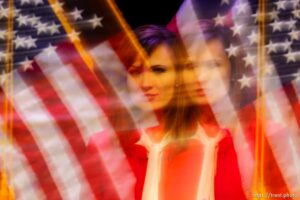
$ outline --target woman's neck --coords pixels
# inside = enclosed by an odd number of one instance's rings
[[[214,114],[210,106],[208,105],[206,106],[201,106],[200,115],[199,122],[205,124],[217,125],[217,122]]]
[[[157,124],[154,126],[150,127],[146,129],[146,132],[153,142],[158,143],[162,140],[166,133],[165,132],[165,122],[164,115],[162,110],[157,110],[154,112],[157,120]]]
[[[201,112],[199,122],[201,126],[205,131],[205,132],[209,137],[213,137],[217,135],[219,131],[219,127],[217,121],[213,112],[210,106],[208,105],[206,106],[202,106],[201,108]]]

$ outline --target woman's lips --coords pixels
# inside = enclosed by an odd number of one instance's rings
[[[203,89],[197,89],[195,90],[197,95],[201,96],[205,96],[205,93]]]
[[[158,94],[154,94],[146,93],[144,94],[148,100],[149,101],[153,101],[156,97]]]

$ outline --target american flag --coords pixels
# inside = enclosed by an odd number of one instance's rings
[[[130,61],[124,59],[129,52],[132,57],[139,55],[143,56],[132,34],[112,1],[95,1],[17,0],[17,1],[0,1],[0,18],[1,22],[0,37],[1,44],[0,55],[1,66],[3,73],[1,77],[0,114],[0,120],[3,128],[1,132],[1,170],[6,172],[8,183],[12,188],[16,199],[78,199],[83,198],[96,199],[101,197],[101,189],[93,181],[93,170],[97,170],[83,160],[87,142],[92,135],[105,129],[110,131],[135,129],[135,119],[128,109],[129,105],[124,92],[124,79],[126,72],[124,66]],[[128,162],[125,157],[121,146],[117,145],[107,149],[104,153],[112,155],[120,161],[115,163],[115,167],[110,163],[105,167],[112,177],[123,182],[115,187],[125,192],[127,185],[131,185],[133,178],[129,172],[127,177],[120,177],[116,171],[121,165],[124,170],[130,171]],[[118,46],[119,41],[128,41],[126,51]],[[128,194],[120,194],[121,199],[128,199]],[[117,134],[111,134],[106,137],[116,138]],[[103,156],[103,160],[111,157]]]
[[[1,168],[7,172],[8,182],[12,187],[16,199],[79,199],[83,196],[88,199],[102,198],[101,185],[97,185],[97,176],[101,176],[101,171],[83,161],[87,141],[96,133],[108,128],[112,134],[106,135],[113,141],[117,141],[117,130],[134,130],[139,116],[129,109],[131,105],[124,89],[125,65],[129,62],[126,56],[140,54],[139,49],[128,27],[116,10],[111,1],[95,1],[15,0],[12,8],[9,1],[0,1],[0,63],[3,73],[1,77],[0,118],[3,129],[1,136]],[[262,138],[246,135],[244,126],[252,116],[256,117],[255,104],[260,104],[260,99],[256,99],[251,105],[237,111],[229,98],[219,107],[213,107],[218,121],[222,126],[228,126],[228,112],[236,123],[234,129],[234,140],[245,191],[252,192],[254,181],[252,177],[258,166],[263,167],[268,172],[268,162],[275,165],[278,181],[272,181],[266,172],[265,181],[269,188],[274,188],[279,183],[279,190],[269,190],[295,194],[300,192],[299,108],[300,75],[298,68],[300,59],[297,47],[300,36],[298,30],[300,14],[299,2],[295,0],[270,2],[266,4],[266,35],[265,43],[259,46],[266,49],[267,54],[264,81],[266,85],[255,85],[261,67],[256,62],[260,17],[259,4],[246,1],[221,0],[217,6],[216,13],[211,16],[215,21],[215,26],[230,26],[232,33],[241,39],[243,45],[236,48],[233,44],[227,48],[228,56],[237,56],[240,47],[246,52],[244,67],[251,68],[257,76],[245,74],[236,80],[243,92],[248,93],[252,87],[264,88],[265,111],[268,115],[268,119],[276,123],[266,127],[267,131],[262,137],[268,141],[265,151],[265,160],[272,160],[263,162],[256,157],[255,148]],[[133,199],[133,191],[134,177],[121,144],[116,143],[97,153],[101,156],[105,173],[109,174],[118,195],[114,198]],[[184,37],[184,25],[198,18],[203,14],[196,1],[186,0],[176,15],[175,24],[180,34]],[[125,39],[132,45],[124,52],[119,42]],[[8,62],[13,62],[14,72],[7,73],[11,68]],[[7,43],[9,36],[13,36],[12,41]],[[8,45],[12,45],[13,49],[9,51]]]
[[[285,193],[300,195],[300,156],[299,91],[299,60],[299,36],[300,2],[296,0],[263,1],[229,0],[213,1],[209,3],[195,0],[186,0],[168,26],[175,31],[179,33],[188,49],[198,41],[187,41],[186,37],[191,31],[191,26],[186,25],[201,19],[208,19],[213,20],[215,26],[229,28],[233,37],[237,38],[241,41],[238,45],[233,43],[226,47],[228,58],[242,56],[243,63],[239,66],[245,73],[234,79],[245,96],[252,93],[253,89],[258,91],[250,103],[239,109],[235,109],[234,103],[229,97],[218,105],[211,106],[220,125],[224,127],[231,127],[240,168],[243,186],[247,196],[251,198],[254,194]],[[194,24],[192,31],[197,31],[201,36],[201,29]],[[258,122],[252,128],[249,123]],[[230,123],[234,120],[234,128]],[[210,4],[210,11],[206,8]],[[248,74],[249,68],[252,73]]]

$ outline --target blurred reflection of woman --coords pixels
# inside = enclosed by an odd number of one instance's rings
[[[243,187],[250,199],[252,194],[254,165],[252,159],[255,158],[254,152],[255,146],[255,130],[258,125],[256,124],[255,111],[251,104],[242,108],[248,100],[255,98],[254,87],[246,90],[242,89],[238,80],[245,74],[248,76],[252,74],[251,69],[244,66],[242,46],[239,46],[240,50],[234,53],[230,51],[230,46],[239,44],[238,38],[234,38],[232,33],[228,28],[222,27],[216,27],[213,22],[206,20],[200,20],[191,30],[189,34],[185,35],[184,39],[196,42],[199,42],[195,45],[190,45],[189,53],[191,62],[190,66],[185,68],[183,75],[187,90],[187,93],[190,98],[193,105],[198,105],[200,110],[199,121],[200,125],[209,130],[225,124],[231,133],[227,135],[227,139],[220,140],[218,145],[217,166],[215,181],[215,199],[224,199],[222,195],[230,191],[231,194],[235,194],[235,189],[239,188],[240,171],[242,173]],[[264,146],[265,156],[263,164],[266,170],[264,172],[264,190],[275,193],[284,193],[288,192],[283,176],[278,167],[271,148],[267,140]],[[265,129],[263,134],[268,134],[275,138],[284,137],[285,131],[281,125],[266,120],[264,125],[272,128]],[[222,150],[222,142],[226,140],[231,144],[226,146],[231,150]],[[238,157],[240,168],[230,166],[237,160],[236,153],[238,153]],[[225,173],[229,175],[227,181],[217,178]],[[233,195],[229,199],[243,199]],[[231,137],[236,139],[234,149]],[[240,140],[239,134],[243,134],[244,141]],[[211,131],[214,138],[217,131]],[[237,116],[233,116],[233,112],[238,111]],[[222,192],[217,192],[217,188],[221,188]],[[237,128],[241,125],[241,129]]]
[[[220,124],[220,116],[215,116],[222,114],[221,118],[226,118],[229,122],[232,114],[228,104],[228,96],[233,107],[239,108],[241,101],[241,93],[240,86],[237,80],[241,75],[243,67],[240,57],[229,57],[226,50],[234,40],[230,31],[225,28],[215,27],[214,23],[209,20],[201,20],[194,26],[189,29],[189,34],[183,36],[185,40],[191,42],[189,45],[189,56],[190,64],[186,66],[183,75],[187,95],[190,99],[191,106],[195,106],[199,109],[198,126],[202,128],[204,133],[201,141],[204,151],[204,157],[201,162],[203,170],[199,181],[204,184],[202,191],[202,198],[207,199],[246,199],[241,182],[241,177],[231,133],[227,130],[222,129],[225,124]],[[234,127],[234,120],[226,124],[228,129],[232,130],[232,124]],[[210,187],[206,184],[210,182]]]

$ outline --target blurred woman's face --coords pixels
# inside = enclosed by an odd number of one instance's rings
[[[186,85],[187,93],[191,99],[194,104],[202,105],[213,104],[219,101],[228,93],[230,84],[230,72],[231,68],[229,60],[222,44],[217,38],[206,43],[206,45],[190,53],[191,59],[192,64],[186,67],[183,73],[184,81]]]
[[[157,110],[165,108],[170,102],[174,94],[176,77],[175,67],[174,67],[172,51],[167,45],[163,44],[156,47],[149,57],[148,64],[143,64],[138,61],[131,66],[128,71],[129,72],[128,83],[129,88],[132,93],[137,92],[137,86],[141,89],[147,101],[140,101],[137,103],[139,107],[146,110],[150,109]]]

